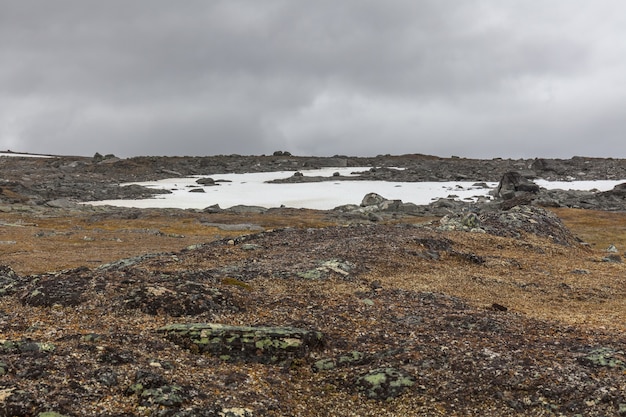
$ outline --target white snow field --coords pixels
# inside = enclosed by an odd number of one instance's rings
[[[153,198],[137,200],[109,200],[85,203],[93,205],[106,205],[141,208],[168,208],[201,209],[217,204],[223,209],[238,205],[259,206],[269,208],[282,206],[296,208],[305,208],[325,210],[346,204],[359,204],[366,194],[374,192],[390,200],[400,200],[420,205],[429,203],[440,198],[452,197],[459,200],[472,201],[479,197],[488,197],[491,190],[496,187],[498,183],[486,183],[487,187],[475,185],[475,182],[402,182],[333,180],[320,182],[285,184],[270,184],[265,182],[274,179],[287,178],[293,175],[293,171],[238,174],[221,174],[183,178],[166,179],[161,181],[132,183],[152,188],[171,190],[171,194],[158,195]],[[537,184],[547,189],[609,190],[623,181],[587,181],[551,182],[539,180]],[[330,168],[298,171],[307,176],[324,176],[331,177],[336,171],[345,176],[355,172],[368,170],[370,167],[351,167],[349,168]],[[221,185],[203,187],[196,183],[197,179],[209,176]],[[191,188],[202,187],[205,192],[190,192]]]

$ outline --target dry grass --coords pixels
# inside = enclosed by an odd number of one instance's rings
[[[322,213],[305,210],[285,210],[278,214],[270,212],[261,215],[247,214],[208,214],[189,211],[165,211],[149,210],[137,218],[121,218],[110,213],[96,214],[89,212],[68,216],[58,211],[52,211],[44,216],[17,212],[0,213],[0,263],[9,265],[19,274],[34,274],[86,266],[92,267],[124,258],[150,253],[178,251],[187,246],[245,234],[245,230],[227,230],[207,224],[245,224],[258,225],[265,229],[285,227],[321,227],[331,224]]]
[[[626,309],[626,295],[622,289],[625,269],[623,264],[600,262],[606,248],[612,244],[623,250],[626,246],[626,214],[567,209],[553,209],[574,234],[589,244],[588,248],[566,248],[529,236],[523,241],[480,235],[461,233],[455,235],[454,241],[468,252],[476,252],[487,259],[487,268],[452,259],[434,264],[414,261],[410,258],[392,259],[370,271],[369,279],[382,281],[385,286],[422,291],[440,292],[461,297],[478,306],[489,306],[493,303],[505,305],[512,311],[542,319],[554,319],[571,324],[625,329],[621,316]],[[156,210],[146,212],[137,218],[122,218],[108,214],[95,215],[90,212],[68,217],[59,212],[33,216],[26,213],[0,213],[0,263],[9,265],[20,274],[33,274],[85,266],[93,267],[124,258],[150,253],[178,251],[187,246],[249,233],[245,231],[229,231],[205,224],[256,224],[266,230],[285,227],[324,227],[337,222],[324,213],[310,210],[286,210],[270,211],[264,214],[211,214],[188,211],[164,212]],[[407,220],[412,223],[424,223],[433,219],[415,218]],[[577,275],[576,270],[585,272]]]
[[[609,212],[578,209],[553,208],[552,211],[561,218],[565,225],[584,241],[588,243],[595,249],[605,249],[610,245],[614,245],[622,251],[626,250],[626,213],[620,212]]]
[[[455,233],[452,238],[456,249],[463,248],[469,253],[476,253],[487,261],[483,264],[472,264],[460,259],[449,258],[442,262],[426,264],[417,260],[405,259],[402,269],[394,265],[378,268],[370,272],[369,279],[381,281],[383,286],[418,291],[439,292],[459,297],[480,308],[488,308],[495,303],[505,306],[512,312],[543,320],[556,320],[570,325],[624,331],[626,327],[622,317],[626,307],[626,291],[624,287],[624,277],[626,270],[624,264],[602,262],[603,252],[582,248],[568,248],[529,236],[521,242],[492,236]]]

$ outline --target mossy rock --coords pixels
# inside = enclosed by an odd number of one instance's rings
[[[176,385],[165,385],[160,387],[142,390],[140,394],[140,402],[144,405],[151,405],[155,404],[168,407],[179,406],[183,403],[184,397],[183,388]]]
[[[340,367],[362,364],[366,359],[364,354],[358,351],[353,351],[343,355],[341,355],[335,358],[328,358],[319,360],[314,363],[312,369],[317,372],[322,371],[331,370]]]
[[[5,340],[0,342],[0,353],[19,353],[32,352],[49,353],[53,352],[57,348],[54,344],[47,342],[35,342],[28,340],[13,341]]]
[[[389,400],[399,396],[407,389],[415,384],[415,378],[403,371],[393,368],[379,368],[371,371],[366,374],[359,377],[356,381],[356,385],[358,390],[363,392],[369,399],[384,400]]]
[[[598,348],[591,351],[586,355],[578,359],[584,365],[599,367],[605,367],[626,370],[626,355],[621,351],[617,351],[612,348]]]
[[[173,324],[162,327],[157,331],[165,333],[167,339],[194,352],[201,353],[206,353],[230,360],[240,360],[264,363],[275,363],[294,358],[301,358],[307,356],[311,350],[323,344],[323,334],[316,331],[287,327],[268,327],[234,326],[212,323],[193,323],[191,324]]]

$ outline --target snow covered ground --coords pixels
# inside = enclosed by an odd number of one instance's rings
[[[268,180],[291,177],[295,172],[287,171],[276,172],[239,174],[218,174],[209,176],[221,185],[202,187],[205,192],[188,192],[192,189],[200,186],[195,181],[201,177],[179,178],[150,182],[133,183],[153,188],[171,190],[172,194],[159,195],[153,198],[141,200],[111,200],[88,203],[94,205],[107,205],[142,208],[185,208],[202,209],[217,203],[221,208],[227,208],[237,205],[251,205],[269,208],[283,205],[287,207],[319,209],[324,210],[347,204],[359,204],[366,194],[374,192],[390,200],[396,199],[421,205],[426,204],[438,199],[453,196],[457,199],[471,201],[481,196],[487,196],[498,183],[487,183],[487,188],[477,185],[473,182],[395,182],[373,181],[330,181],[307,183],[283,184],[267,184]],[[623,181],[585,181],[557,182],[535,181],[542,187],[551,189],[555,188],[583,190],[609,190]],[[303,175],[332,177],[333,173],[338,172],[344,175],[369,169],[368,167],[353,168],[330,168],[318,170],[302,171]]]

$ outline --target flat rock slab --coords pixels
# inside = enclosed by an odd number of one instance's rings
[[[321,332],[289,327],[270,327],[234,326],[212,323],[192,323],[190,324],[172,324],[159,328],[158,331],[166,334],[166,338],[178,345],[189,349],[194,352],[212,354],[226,360],[239,360],[263,363],[278,363],[294,358],[302,358],[307,356],[312,349],[322,345],[324,337]]]

